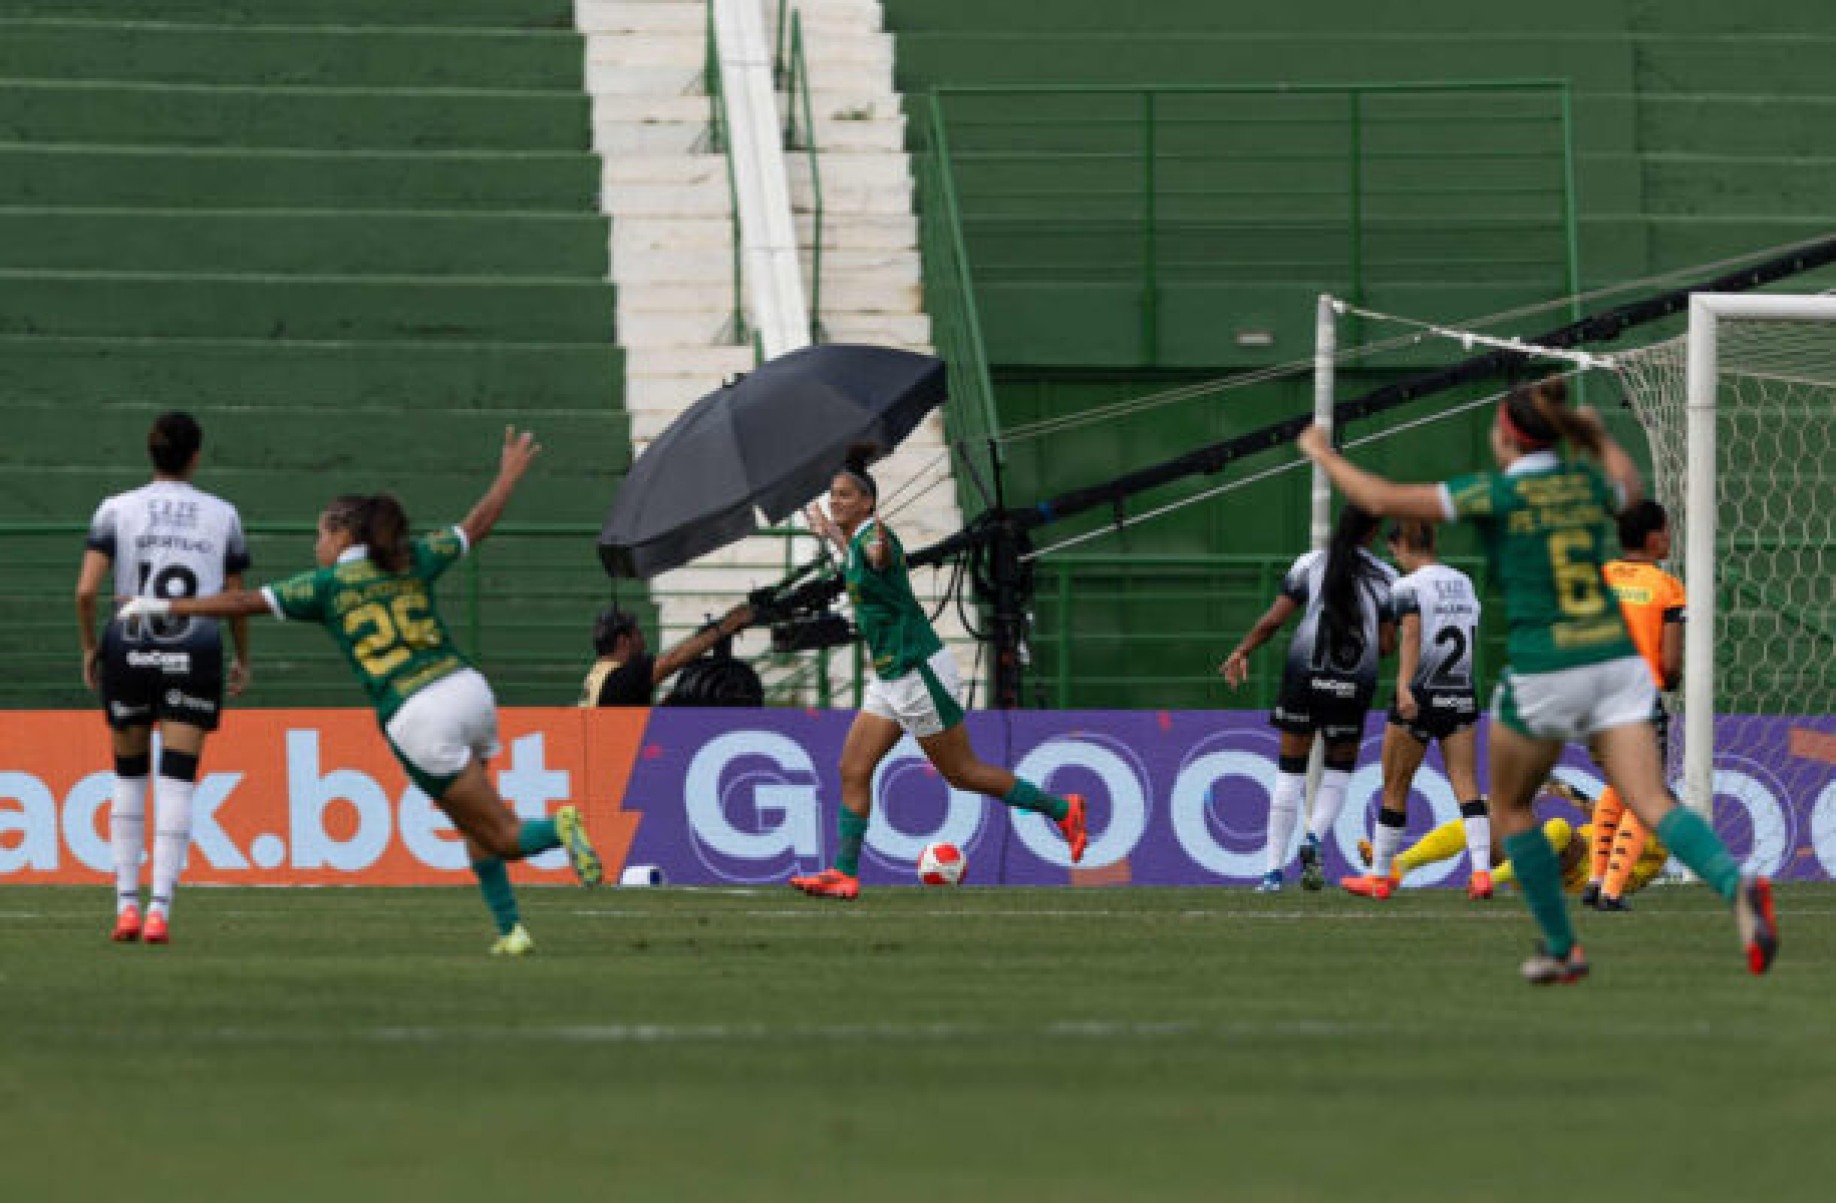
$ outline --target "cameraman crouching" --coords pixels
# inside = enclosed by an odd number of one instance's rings
[[[742,603],[657,657],[649,654],[644,636],[634,616],[614,606],[603,610],[595,620],[593,639],[597,659],[587,675],[579,702],[579,706],[652,706],[653,689],[721,642],[747,627],[754,620],[752,607]]]

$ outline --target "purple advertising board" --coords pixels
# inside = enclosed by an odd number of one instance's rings
[[[933,839],[956,843],[968,856],[970,885],[1246,885],[1262,875],[1263,837],[1276,763],[1277,735],[1261,712],[976,712],[966,720],[978,753],[1057,793],[1078,792],[1090,802],[1092,839],[1084,862],[1073,869],[1057,830],[1041,816],[1011,811],[997,801],[951,790],[909,739],[894,749],[874,778],[875,813],[861,864],[866,884],[912,884],[918,851]],[[834,851],[841,748],[852,716],[849,712],[653,710],[629,782],[624,808],[643,815],[626,863],[656,865],[675,884],[767,884],[823,866]],[[1836,717],[1727,717],[1717,719],[1715,827],[1749,869],[1788,879],[1828,879],[1836,868]],[[1344,810],[1326,843],[1328,874],[1357,873],[1356,842],[1367,835],[1380,792],[1381,720],[1369,723]],[[1431,750],[1411,797],[1410,837],[1458,815],[1458,801]],[[1602,788],[1601,775],[1583,751],[1570,748],[1557,773],[1592,794]],[[1411,885],[1463,884],[1467,870],[1463,858],[1417,871]],[[1580,820],[1573,805],[1545,798],[1538,811]]]

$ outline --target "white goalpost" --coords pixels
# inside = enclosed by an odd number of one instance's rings
[[[1646,437],[1652,466],[1649,490],[1670,514],[1673,534],[1669,568],[1683,579],[1688,594],[1684,676],[1666,772],[1684,803],[1731,828],[1750,867],[1777,874],[1803,852],[1804,823],[1816,827],[1836,788],[1829,775],[1836,752],[1836,296],[1704,292],[1691,295],[1685,332],[1647,345],[1601,353],[1551,347],[1364,309],[1322,297],[1316,332],[1315,401],[1329,419],[1336,362],[1367,350],[1339,347],[1331,316],[1350,313],[1462,345],[1510,351],[1570,373],[1604,370],[1622,391]],[[1421,422],[1453,418],[1473,403],[1447,405]],[[1836,843],[1827,851],[1819,844],[1817,855],[1836,874]],[[1410,423],[1353,442],[1393,437],[1416,424]],[[1316,524],[1324,514],[1319,480],[1314,493]]]
[[[1681,337],[1616,356],[1620,377],[1651,443],[1657,497],[1672,510],[1688,598],[1683,695],[1683,798],[1707,814],[1716,794],[1716,721],[1718,713],[1829,713],[1836,651],[1830,596],[1836,573],[1836,296],[1697,293],[1690,298],[1688,331]]]

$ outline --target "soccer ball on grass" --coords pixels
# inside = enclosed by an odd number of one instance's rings
[[[925,885],[940,886],[951,886],[960,884],[966,872],[967,862],[961,850],[953,844],[945,842],[936,842],[927,845],[922,851],[917,862],[917,869],[920,881]]]

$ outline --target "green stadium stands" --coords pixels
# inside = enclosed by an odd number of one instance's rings
[[[505,424],[534,427],[548,450],[509,515],[532,533],[507,536],[448,582],[446,612],[508,702],[570,704],[587,655],[585,629],[608,591],[590,540],[630,456],[604,220],[572,5],[554,0],[157,0],[0,0],[0,389],[13,436],[0,453],[0,537],[12,569],[0,591],[0,654],[16,671],[5,706],[83,705],[67,604],[83,528],[100,497],[145,479],[145,428],[162,407],[193,409],[208,432],[201,484],[236,501],[253,530],[257,580],[310,566],[310,525],[325,499],[343,490],[396,490],[420,526],[458,519],[488,481]],[[263,628],[252,704],[355,704],[359,699],[321,634]]]
[[[1393,312],[1458,319],[1567,294],[1558,109],[1485,94],[1366,102],[1361,115],[1360,274],[1351,272],[1348,105],[1343,96],[1156,97],[1153,154],[1147,154],[1142,89],[1513,80],[1566,80],[1572,96],[1580,286],[1594,288],[1829,233],[1836,221],[1836,146],[1827,137],[1832,26],[1825,7],[1807,0],[1765,7],[1589,0],[1506,7],[1455,0],[1315,0],[1263,8],[1188,0],[1121,6],[1105,0],[886,0],[887,24],[898,37],[898,81],[916,118],[930,89],[958,89],[943,98],[964,232],[1003,423],[1009,427],[1311,354],[1315,295],[1329,290]],[[1284,561],[1308,541],[1305,482],[1293,473],[1041,562],[1038,662],[1054,703],[1137,706],[1243,704],[1203,675],[1273,595],[1270,581],[1247,589],[1244,568],[1219,569],[1195,585],[1191,568],[1101,557],[1253,554]],[[1009,448],[1009,495],[1026,502],[1095,481],[1309,406],[1304,380],[1206,397]],[[1481,415],[1364,452],[1371,463],[1417,479],[1465,469],[1486,456]],[[1156,237],[1144,240],[1143,161],[1154,163]],[[1084,88],[1078,95],[966,95],[965,88]],[[1343,379],[1341,397],[1398,374],[1395,368]],[[1220,483],[1208,480],[1141,500],[1138,510]],[[1103,524],[1103,515],[1041,533],[1039,542]],[[1239,332],[1273,336],[1271,345],[1240,346]],[[1206,590],[1230,603],[1193,607]],[[1126,640],[1085,636],[1119,627]],[[1151,252],[1155,289],[1142,282]]]

